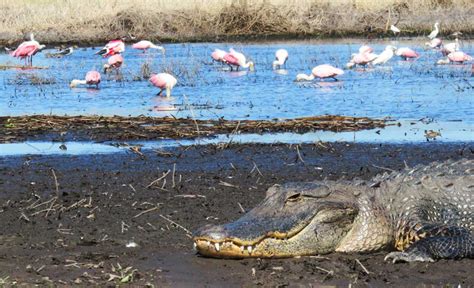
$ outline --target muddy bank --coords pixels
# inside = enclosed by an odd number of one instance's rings
[[[386,284],[397,286],[435,285],[468,285],[474,283],[472,272],[472,260],[444,261],[433,263],[391,264],[383,262],[384,252],[367,255],[334,254],[296,259],[272,260],[217,260],[195,256],[188,232],[206,224],[227,222],[241,216],[241,209],[249,210],[262,200],[266,189],[276,183],[328,178],[334,179],[359,177],[366,180],[378,173],[445,159],[474,158],[474,143],[438,144],[430,142],[418,145],[365,145],[345,143],[320,143],[313,145],[231,145],[224,149],[220,146],[196,146],[168,149],[141,155],[121,153],[107,155],[6,157],[0,159],[0,249],[0,281],[8,283],[106,286],[125,282],[139,285],[152,284],[156,286],[222,286],[223,282],[230,286],[281,286],[306,284],[327,285],[380,286]]]
[[[26,140],[81,141],[105,141],[109,139],[120,140],[142,140],[171,139],[193,139],[197,137],[207,137],[227,133],[238,134],[242,133],[287,132],[302,133],[320,130],[339,132],[346,131],[358,131],[364,129],[382,128],[388,125],[396,125],[396,123],[387,119],[373,119],[365,117],[354,117],[331,115],[325,115],[292,119],[258,120],[227,120],[223,119],[215,120],[200,120],[187,118],[157,117],[85,116],[64,116],[39,115],[35,116],[0,117],[0,143],[25,141]]]

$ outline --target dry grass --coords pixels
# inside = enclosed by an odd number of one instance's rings
[[[170,40],[180,41],[187,40],[219,40],[226,37],[256,37],[272,35],[314,35],[329,36],[362,35],[370,34],[379,35],[386,33],[389,24],[397,24],[406,35],[423,34],[430,30],[434,21],[440,21],[445,34],[458,30],[472,35],[474,31],[474,0],[387,0],[383,1],[359,0],[191,0],[184,1],[168,0],[107,0],[0,0],[0,43],[9,44],[20,41],[30,30],[36,33],[37,39],[45,43],[76,42],[99,42],[131,33],[139,38]]]

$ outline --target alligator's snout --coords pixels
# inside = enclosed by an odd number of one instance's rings
[[[263,202],[239,219],[233,222],[222,225],[207,225],[194,232],[194,247],[201,255],[220,258],[271,257],[290,257],[296,255],[306,255],[320,253],[329,253],[343,236],[347,233],[354,218],[354,209],[345,202],[339,200],[336,192],[333,196],[326,186],[315,183],[295,184],[291,183],[283,186],[273,186],[267,192],[267,196]]]

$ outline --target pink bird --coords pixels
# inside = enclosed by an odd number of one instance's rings
[[[134,49],[143,50],[144,54],[148,49],[154,49],[161,50],[161,51],[164,55],[165,51],[165,48],[161,46],[156,45],[150,41],[146,40],[142,40],[132,45],[133,50]]]
[[[352,68],[357,65],[364,66],[368,65],[370,63],[376,59],[379,56],[375,54],[370,52],[363,52],[365,53],[359,52],[361,53],[353,54],[351,59],[346,65],[347,68]]]
[[[149,80],[155,87],[160,88],[160,92],[156,96],[160,96],[163,91],[166,90],[166,97],[171,97],[171,91],[173,88],[177,83],[177,79],[173,76],[171,74],[165,73],[161,73],[157,74],[152,74]]]
[[[124,42],[120,39],[116,39],[118,40],[112,40],[107,43],[101,50],[95,53],[96,54],[103,55],[103,57],[111,56],[122,53],[125,51],[125,46]]]
[[[359,48],[359,53],[363,54],[367,53],[371,53],[373,52],[373,48],[367,45],[364,45]]]
[[[407,47],[400,47],[402,48],[398,48],[395,52],[395,55],[399,56],[405,60],[416,58],[420,57],[419,56],[419,54],[413,50]]]
[[[115,69],[118,70],[122,65],[124,61],[123,57],[119,54],[115,54],[108,59],[108,63],[103,65],[104,71],[104,73],[106,73],[110,71],[111,69]]]
[[[431,42],[427,42],[424,44],[430,48],[435,49],[436,49],[440,48],[442,44],[442,40],[439,38],[435,38],[430,41]]]
[[[438,60],[437,64],[448,64],[452,62],[455,63],[462,63],[470,61],[474,60],[473,59],[473,57],[461,51],[458,51],[448,54],[446,59],[442,59]]]
[[[288,60],[288,51],[284,49],[280,49],[275,52],[275,60],[272,64],[273,69],[277,69],[275,68],[277,67],[281,68],[281,66],[285,65],[287,60]]]
[[[226,63],[224,59],[224,58],[227,53],[226,51],[219,49],[215,49],[211,54],[211,58],[215,61],[217,62]]]
[[[322,78],[320,79],[328,78],[332,78],[337,81],[336,76],[342,75],[344,74],[343,70],[334,67],[328,64],[322,64],[324,65],[319,65],[315,67],[312,69],[312,73],[310,75],[302,74],[298,74],[296,77],[296,81],[310,81],[314,79],[315,78]]]
[[[10,53],[11,56],[20,58],[21,59],[25,59],[25,67],[29,62],[29,66],[32,66],[32,59],[35,54],[45,48],[45,45],[42,45],[38,42],[34,40],[34,36],[32,32],[30,35],[30,41],[26,41],[20,44],[17,48],[17,49]]]
[[[250,72],[254,70],[254,63],[251,61],[246,62],[246,57],[241,53],[234,50],[234,49],[230,48],[229,50],[230,52],[225,55],[224,59],[231,69],[231,71],[233,70],[233,66],[236,66],[236,70],[240,69],[238,68],[240,67],[245,68],[249,68]]]
[[[70,84],[70,87],[73,88],[79,85],[95,85],[97,89],[101,80],[101,76],[99,72],[95,71],[90,71],[88,72],[87,72],[84,80],[80,80],[76,79],[72,80]]]

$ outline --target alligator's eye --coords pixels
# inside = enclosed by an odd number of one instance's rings
[[[301,193],[296,193],[292,195],[287,198],[285,202],[294,202],[299,201],[303,199],[303,197]]]

